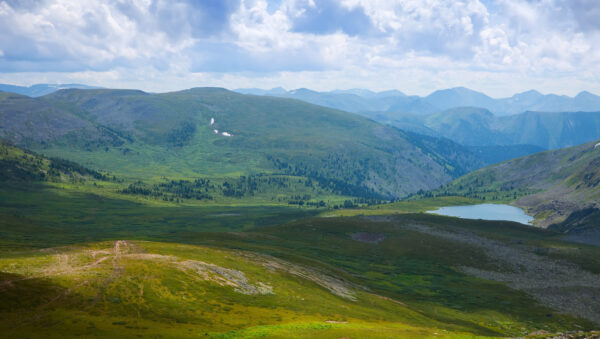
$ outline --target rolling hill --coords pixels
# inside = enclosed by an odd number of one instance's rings
[[[485,163],[465,148],[450,142],[422,142],[420,147],[414,146],[418,137],[355,115],[290,99],[244,95],[217,88],[198,88],[179,92],[155,94],[132,90],[89,90],[67,89],[39,98],[5,94],[0,97],[0,136],[44,154],[66,158],[91,168],[111,171],[128,178],[151,180],[164,176],[179,178],[216,177],[237,177],[241,175],[280,174],[303,177],[334,187],[337,194],[375,198],[396,198],[424,189],[432,189]],[[454,150],[446,155],[448,147]]]

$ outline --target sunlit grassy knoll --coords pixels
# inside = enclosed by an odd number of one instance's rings
[[[98,337],[164,336],[171,337],[187,337],[208,336],[217,338],[292,337],[328,337],[342,335],[369,337],[446,334],[467,335],[469,331],[458,326],[448,333],[448,326],[412,310],[401,303],[374,295],[312,267],[300,274],[293,272],[304,269],[294,263],[287,269],[282,261],[243,252],[177,244],[128,241],[119,241],[72,246],[18,254],[0,258],[1,284],[0,329],[4,335],[12,337],[68,337],[75,336]],[[330,288],[347,289],[349,296],[338,295]]]
[[[31,277],[3,290],[7,317],[4,324],[6,331],[28,330],[32,337],[41,334],[51,337],[64,332],[101,336],[158,333],[168,336],[198,335],[255,336],[267,331],[271,337],[286,337],[291,331],[300,336],[371,336],[376,337],[434,334],[473,334],[485,336],[517,336],[541,329],[553,332],[592,327],[588,322],[549,310],[526,294],[501,284],[469,276],[458,268],[466,265],[483,269],[499,269],[480,248],[405,229],[403,225],[420,225],[450,231],[456,228],[507,243],[521,242],[525,246],[538,248],[539,255],[569,261],[591,271],[600,272],[600,262],[584,259],[600,257],[596,248],[561,242],[553,233],[505,222],[470,221],[424,214],[401,214],[390,216],[327,218],[309,218],[316,210],[283,207],[153,206],[68,190],[32,187],[0,190],[1,271],[4,281]],[[240,294],[231,286],[220,286],[192,280],[177,262],[193,260],[243,272],[253,287],[261,282],[272,287],[275,294],[253,295]],[[351,285],[356,301],[336,295],[313,281],[264,268],[259,258],[240,254],[239,250],[270,255],[290,263],[326,273]],[[111,257],[111,250],[118,239],[127,239],[134,251],[118,260]],[[356,232],[382,234],[386,238],[378,244],[364,243],[350,238]],[[68,274],[34,277],[74,266],[89,266],[104,257],[108,258],[94,266]],[[410,203],[401,208],[427,208],[445,199]],[[140,242],[141,239],[181,244]],[[50,246],[68,246],[51,250],[42,250]],[[103,240],[110,242],[71,245]],[[397,300],[399,304],[375,295]],[[183,243],[210,247],[194,247]]]

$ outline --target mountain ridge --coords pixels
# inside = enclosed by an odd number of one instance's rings
[[[548,94],[544,95],[534,89],[503,98],[493,98],[483,93],[463,87],[459,87],[437,90],[425,96],[406,95],[398,90],[375,92],[363,89],[335,90],[327,92],[312,91],[310,96],[306,95],[305,88],[286,91],[280,87],[276,91],[257,89],[239,89],[233,90],[241,93],[257,95],[270,95],[294,98],[329,107],[366,115],[370,112],[390,113],[388,117],[393,117],[393,113],[409,113],[423,115],[435,113],[451,108],[467,106],[485,108],[497,115],[512,115],[528,111],[547,111],[551,112],[568,111],[600,111],[600,97],[587,91],[582,91],[573,97],[564,95]],[[352,105],[346,105],[343,100],[350,98],[356,103]]]

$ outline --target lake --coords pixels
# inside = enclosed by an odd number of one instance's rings
[[[441,215],[450,216],[468,219],[499,220],[503,220],[512,221],[524,224],[531,225],[532,217],[524,213],[522,209],[513,206],[501,204],[481,204],[477,205],[455,206],[443,207],[433,211],[426,212]]]

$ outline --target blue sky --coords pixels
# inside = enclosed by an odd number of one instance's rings
[[[437,89],[464,86],[499,97],[534,88],[542,92],[573,95],[584,90],[600,94],[600,0],[463,0],[203,0],[199,1],[167,0],[0,0],[0,82],[24,85],[36,83],[77,83],[123,88],[138,88],[150,91],[167,91],[199,86],[246,87],[270,88],[280,86],[290,89],[304,87],[320,90],[363,88],[375,90],[398,89],[410,94],[427,94]]]

